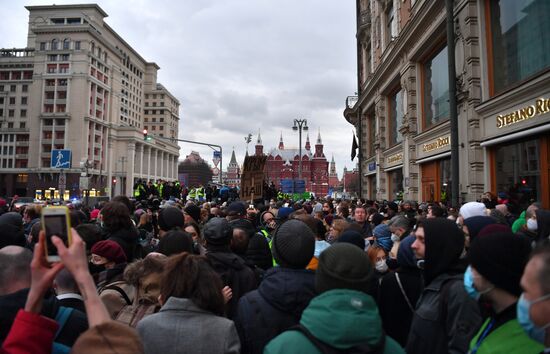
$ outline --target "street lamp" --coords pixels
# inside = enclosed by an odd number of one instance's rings
[[[294,119],[294,124],[292,128],[294,131],[298,131],[299,133],[299,179],[302,180],[302,130],[304,131],[308,131],[307,120],[305,119]]]

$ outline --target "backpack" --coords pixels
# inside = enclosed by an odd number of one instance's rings
[[[116,316],[115,320],[135,328],[140,320],[147,316],[155,313],[159,311],[161,307],[160,304],[147,301],[143,301],[135,305],[128,305],[124,306]]]
[[[72,348],[66,345],[54,341],[58,338],[58,337],[66,324],[68,319],[72,313],[74,309],[65,307],[60,307],[57,312],[55,319],[59,326],[57,331],[55,337],[52,347],[52,354],[69,354]]]
[[[366,342],[350,348],[343,349],[339,349],[332,346],[316,338],[307,328],[300,324],[288,329],[297,331],[301,333],[323,354],[368,354],[366,353],[375,354],[379,354],[384,352],[385,348],[385,334],[383,331],[380,341],[373,346],[370,345]]]

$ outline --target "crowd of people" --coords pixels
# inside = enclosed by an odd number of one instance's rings
[[[162,201],[145,198],[116,197],[91,207],[69,203],[72,239],[70,246],[55,236],[52,240],[61,262],[48,263],[45,256],[45,236],[41,226],[42,205],[27,205],[18,210],[0,201],[0,353],[334,353],[407,353],[411,354],[472,353],[550,353],[550,212],[534,202],[523,210],[515,210],[505,203],[469,202],[452,209],[439,203],[391,202],[322,199],[297,201],[268,199],[265,203],[186,201],[169,197]]]

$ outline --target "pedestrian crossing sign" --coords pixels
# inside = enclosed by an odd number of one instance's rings
[[[63,169],[66,168],[71,168],[71,150],[61,149],[56,149],[51,151],[51,168]]]

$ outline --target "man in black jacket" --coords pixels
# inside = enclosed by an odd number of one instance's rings
[[[251,268],[247,266],[244,260],[231,251],[230,247],[233,231],[227,220],[220,218],[213,218],[204,226],[203,233],[206,243],[206,256],[210,261],[215,271],[220,275],[225,286],[229,286],[232,291],[232,297],[227,304],[226,313],[228,318],[233,319],[236,313],[238,301],[244,294],[256,288],[257,284],[255,275]]]
[[[438,218],[426,220],[418,224],[415,233],[416,239],[411,246],[415,253],[423,272],[425,287],[417,304],[412,322],[405,351],[409,354],[433,354],[448,353],[453,354],[464,353],[468,351],[470,341],[475,334],[481,323],[478,305],[466,292],[463,283],[465,264],[461,264],[461,256],[463,252],[465,239],[462,231],[457,227],[455,223],[447,219]]]
[[[32,260],[32,254],[30,250],[17,246],[6,246],[0,250],[0,345],[5,339],[19,310],[24,308],[31,283],[31,275],[30,264]],[[81,333],[87,330],[88,326],[86,315],[79,311],[73,310],[55,341],[71,348]],[[42,310],[42,315],[54,320],[60,308],[60,305],[55,296],[50,296],[44,299]]]
[[[251,292],[244,296],[239,302],[237,317],[234,319],[240,336],[242,353],[249,354],[262,353],[265,345],[273,338],[292,326],[298,324],[303,311],[315,295],[315,277],[313,272],[305,269],[313,255],[315,247],[315,236],[309,226],[300,220],[289,220],[280,226],[274,234],[272,249],[273,255],[279,266],[272,268],[266,272],[264,279],[257,290]]]

